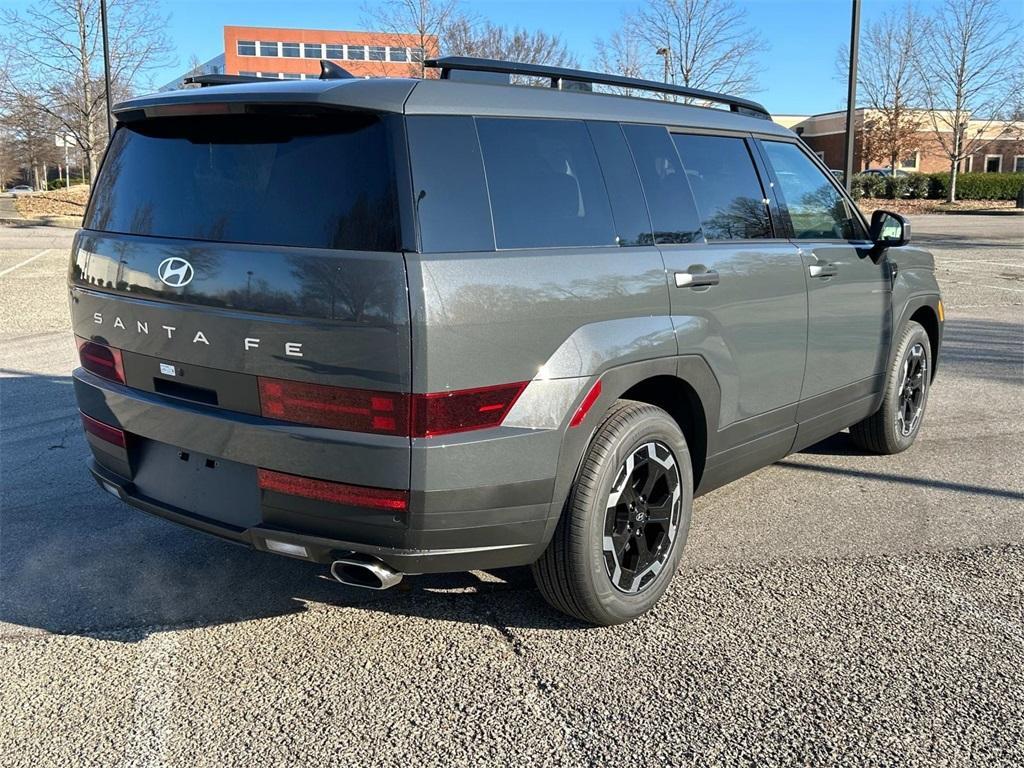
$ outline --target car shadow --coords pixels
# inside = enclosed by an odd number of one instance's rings
[[[527,568],[410,577],[391,590],[379,592],[345,586],[331,579],[325,566],[258,552],[147,515],[105,494],[90,477],[85,465],[89,453],[80,426],[69,377],[27,375],[7,370],[0,379],[2,482],[0,489],[0,636],[13,636],[34,630],[133,642],[168,628],[206,626],[300,613],[311,603],[478,624],[547,628],[580,626],[550,608],[536,592]]]

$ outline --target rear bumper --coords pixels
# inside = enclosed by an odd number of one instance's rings
[[[499,432],[478,440],[464,438],[437,445],[423,443],[402,449],[393,438],[370,437],[354,446],[364,436],[266,421],[256,417],[173,400],[111,383],[80,369],[73,374],[76,395],[81,412],[128,432],[128,448],[114,450],[89,435],[93,456],[89,469],[99,484],[130,505],[155,516],[261,551],[270,551],[267,540],[305,547],[305,559],[326,564],[342,554],[355,552],[376,557],[394,569],[406,573],[448,572],[523,565],[538,559],[545,545],[552,511],[552,498],[559,445],[557,432]],[[265,490],[256,494],[249,513],[199,513],[171,491],[145,492],[153,486],[153,467],[143,465],[155,446],[209,458],[246,467],[255,476],[255,467],[361,485],[409,489],[409,509],[401,514],[321,502]],[[227,498],[249,499],[247,487],[227,492]],[[471,478],[479,478],[479,484],[466,488]]]

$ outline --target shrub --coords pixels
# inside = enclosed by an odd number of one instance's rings
[[[856,200],[865,197],[873,198],[880,197],[884,191],[884,187],[885,183],[883,178],[874,174],[854,174],[851,180],[851,192]]]
[[[906,177],[907,181],[907,192],[912,199],[922,199],[928,197],[929,193],[931,180],[929,175],[921,173],[913,173]]]
[[[1024,185],[1024,173],[964,173],[957,176],[957,200],[1014,200]],[[947,196],[949,184],[949,173],[934,173],[929,175],[929,188],[928,197],[936,199],[943,199]]]
[[[889,176],[882,177],[883,183],[884,196],[889,199],[901,199],[907,196],[910,190],[910,181],[909,176]]]

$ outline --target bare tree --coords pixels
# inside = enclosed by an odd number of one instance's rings
[[[8,63],[0,81],[0,99],[8,102],[34,98],[37,109],[55,123],[59,131],[72,137],[87,157],[90,179],[94,176],[99,156],[106,142],[105,118],[107,106],[102,77],[102,48],[99,0],[38,0],[23,12],[3,11],[0,15],[7,32],[0,37],[0,52]],[[160,15],[157,0],[109,0],[108,9],[112,80],[115,97],[128,96],[147,72],[169,63],[170,45],[165,32],[167,19]]]
[[[15,165],[26,170],[26,177],[36,189],[45,189],[47,184],[46,165],[60,162],[55,143],[54,121],[47,116],[38,106],[37,100],[31,97],[24,97],[6,105],[0,124],[4,129],[9,146],[8,152]]]
[[[378,0],[364,4],[362,11],[364,24],[369,27],[380,30],[395,38],[395,45],[403,46],[409,35],[414,36],[417,45],[427,56],[436,55],[438,43],[448,26],[462,16],[458,0]],[[418,77],[427,77],[423,57],[409,63],[410,75]]]
[[[595,51],[594,68],[602,72],[642,79],[656,79],[654,72],[653,58],[650,54],[650,46],[642,35],[631,17],[625,16],[620,28],[606,38],[599,38],[594,41]],[[628,96],[633,95],[635,89],[607,87],[603,90]]]
[[[539,30],[532,31],[519,27],[512,28],[493,24],[485,21],[476,23],[471,19],[460,17],[448,25],[442,38],[442,48],[446,55],[461,55],[564,67],[577,67],[579,62],[560,36]]]
[[[945,0],[927,36],[922,42],[918,66],[926,86],[924,91],[935,143],[951,163],[947,202],[956,201],[956,182],[960,163],[992,141],[989,130],[1011,102],[1016,49],[1019,44],[1019,33],[1000,10],[996,0]]]
[[[896,169],[900,160],[919,148],[921,140],[920,132],[927,122],[922,108],[925,102],[924,85],[917,59],[923,41],[930,33],[928,20],[921,18],[912,2],[907,2],[902,8],[892,10],[867,25],[862,36],[857,76],[859,102],[869,110],[864,119],[862,141],[864,160],[887,163],[890,168]],[[845,44],[837,54],[837,72],[845,83],[848,75],[849,59],[848,50]]]
[[[647,42],[652,61],[659,49],[663,49],[671,82],[692,88],[736,94],[748,94],[758,90],[756,56],[767,49],[763,38],[746,23],[746,13],[729,0],[646,0],[635,18],[627,17],[626,26],[635,25],[639,35]]]

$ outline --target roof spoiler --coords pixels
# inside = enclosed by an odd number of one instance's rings
[[[457,79],[506,84],[510,84],[512,75],[532,76],[550,79],[551,87],[563,90],[578,90],[591,91],[594,84],[649,91],[674,95],[725,105],[733,112],[763,119],[771,119],[767,109],[759,103],[735,96],[665,83],[622,76],[543,65],[513,62],[471,57],[447,56],[425,61],[427,67],[441,69],[441,79]]]

